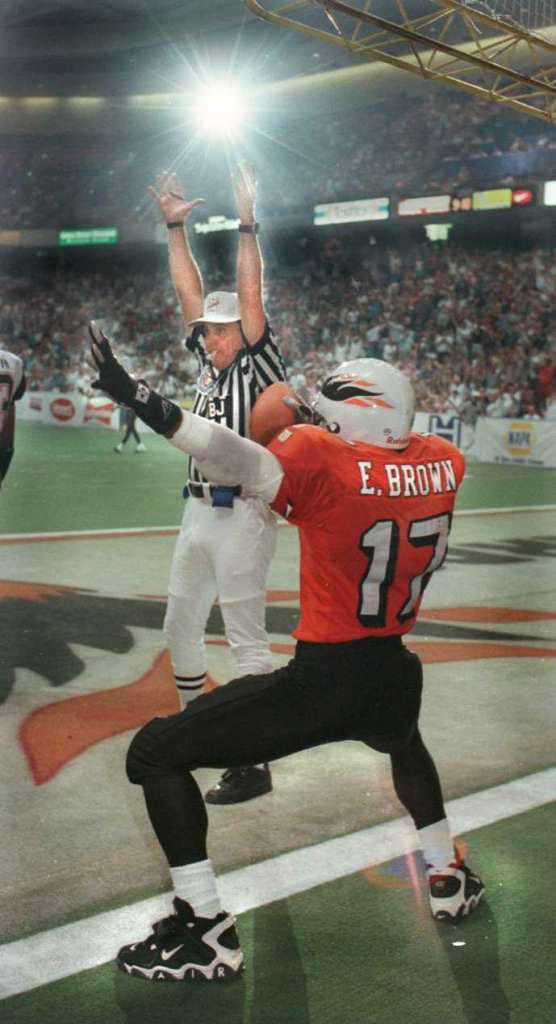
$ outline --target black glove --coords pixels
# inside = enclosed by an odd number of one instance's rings
[[[157,433],[170,436],[174,433],[181,423],[182,415],[180,408],[151,389],[146,381],[133,379],[114,356],[110,343],[95,321],[91,321],[88,328],[91,339],[91,354],[100,376],[92,384],[92,389],[104,391],[117,402],[131,408],[141,420]]]

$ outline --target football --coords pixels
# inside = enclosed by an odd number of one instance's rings
[[[296,412],[284,403],[283,398],[288,395],[295,398],[295,391],[287,382],[276,382],[264,390],[257,399],[252,409],[250,417],[250,438],[262,445],[267,445],[277,433],[296,422]]]

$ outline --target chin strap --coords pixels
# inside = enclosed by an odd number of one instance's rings
[[[296,413],[296,423],[301,424],[309,424],[317,426],[326,426],[325,418],[316,411],[311,403],[303,398],[297,391],[293,396],[287,395],[282,398],[283,402]]]

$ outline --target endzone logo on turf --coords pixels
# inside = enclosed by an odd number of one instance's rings
[[[71,642],[111,654],[125,654],[134,648],[133,627],[161,631],[164,612],[164,600],[148,595],[126,598],[55,584],[5,580],[0,581],[0,614],[7,643],[4,678],[0,687],[0,700],[7,700],[15,684],[17,667],[38,671],[48,684],[55,687],[73,682],[88,668],[86,662],[76,658]],[[119,681],[112,683],[103,671],[100,689],[56,698],[54,702],[48,699],[23,716],[19,723],[18,736],[34,785],[43,785],[53,779],[64,767],[94,745],[125,732],[136,729],[155,716],[174,714],[180,710],[168,651],[158,649],[147,658],[140,675],[126,679],[125,668],[118,668]],[[556,619],[555,611],[513,607],[476,605],[426,608],[407,643],[425,665],[493,659],[535,658],[546,662],[556,657],[556,646],[532,628],[533,623]],[[271,639],[271,650],[278,655],[293,656],[295,643],[283,640],[296,625],[299,612],[297,591],[268,591],[267,596],[267,626]],[[225,647],[226,643],[220,611],[214,607],[207,628],[207,643]],[[22,647],[17,641],[22,605],[29,637],[41,637],[40,658],[36,657],[37,647],[33,642]]]

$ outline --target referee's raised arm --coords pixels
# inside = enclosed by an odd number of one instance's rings
[[[238,166],[233,182],[237,212],[240,220],[237,265],[237,289],[242,328],[245,339],[250,346],[256,345],[263,335],[266,319],[263,303],[263,265],[261,252],[257,236],[258,228],[255,215],[256,185],[255,167],[250,163],[243,161]]]
[[[161,210],[168,230],[168,247],[170,274],[181,308],[185,324],[203,315],[203,283],[200,271],[191,251],[185,224],[186,219],[191,211],[205,200],[199,198],[189,201],[184,198],[182,186],[174,173],[164,172],[156,177],[155,186],[151,186],[148,191]]]

